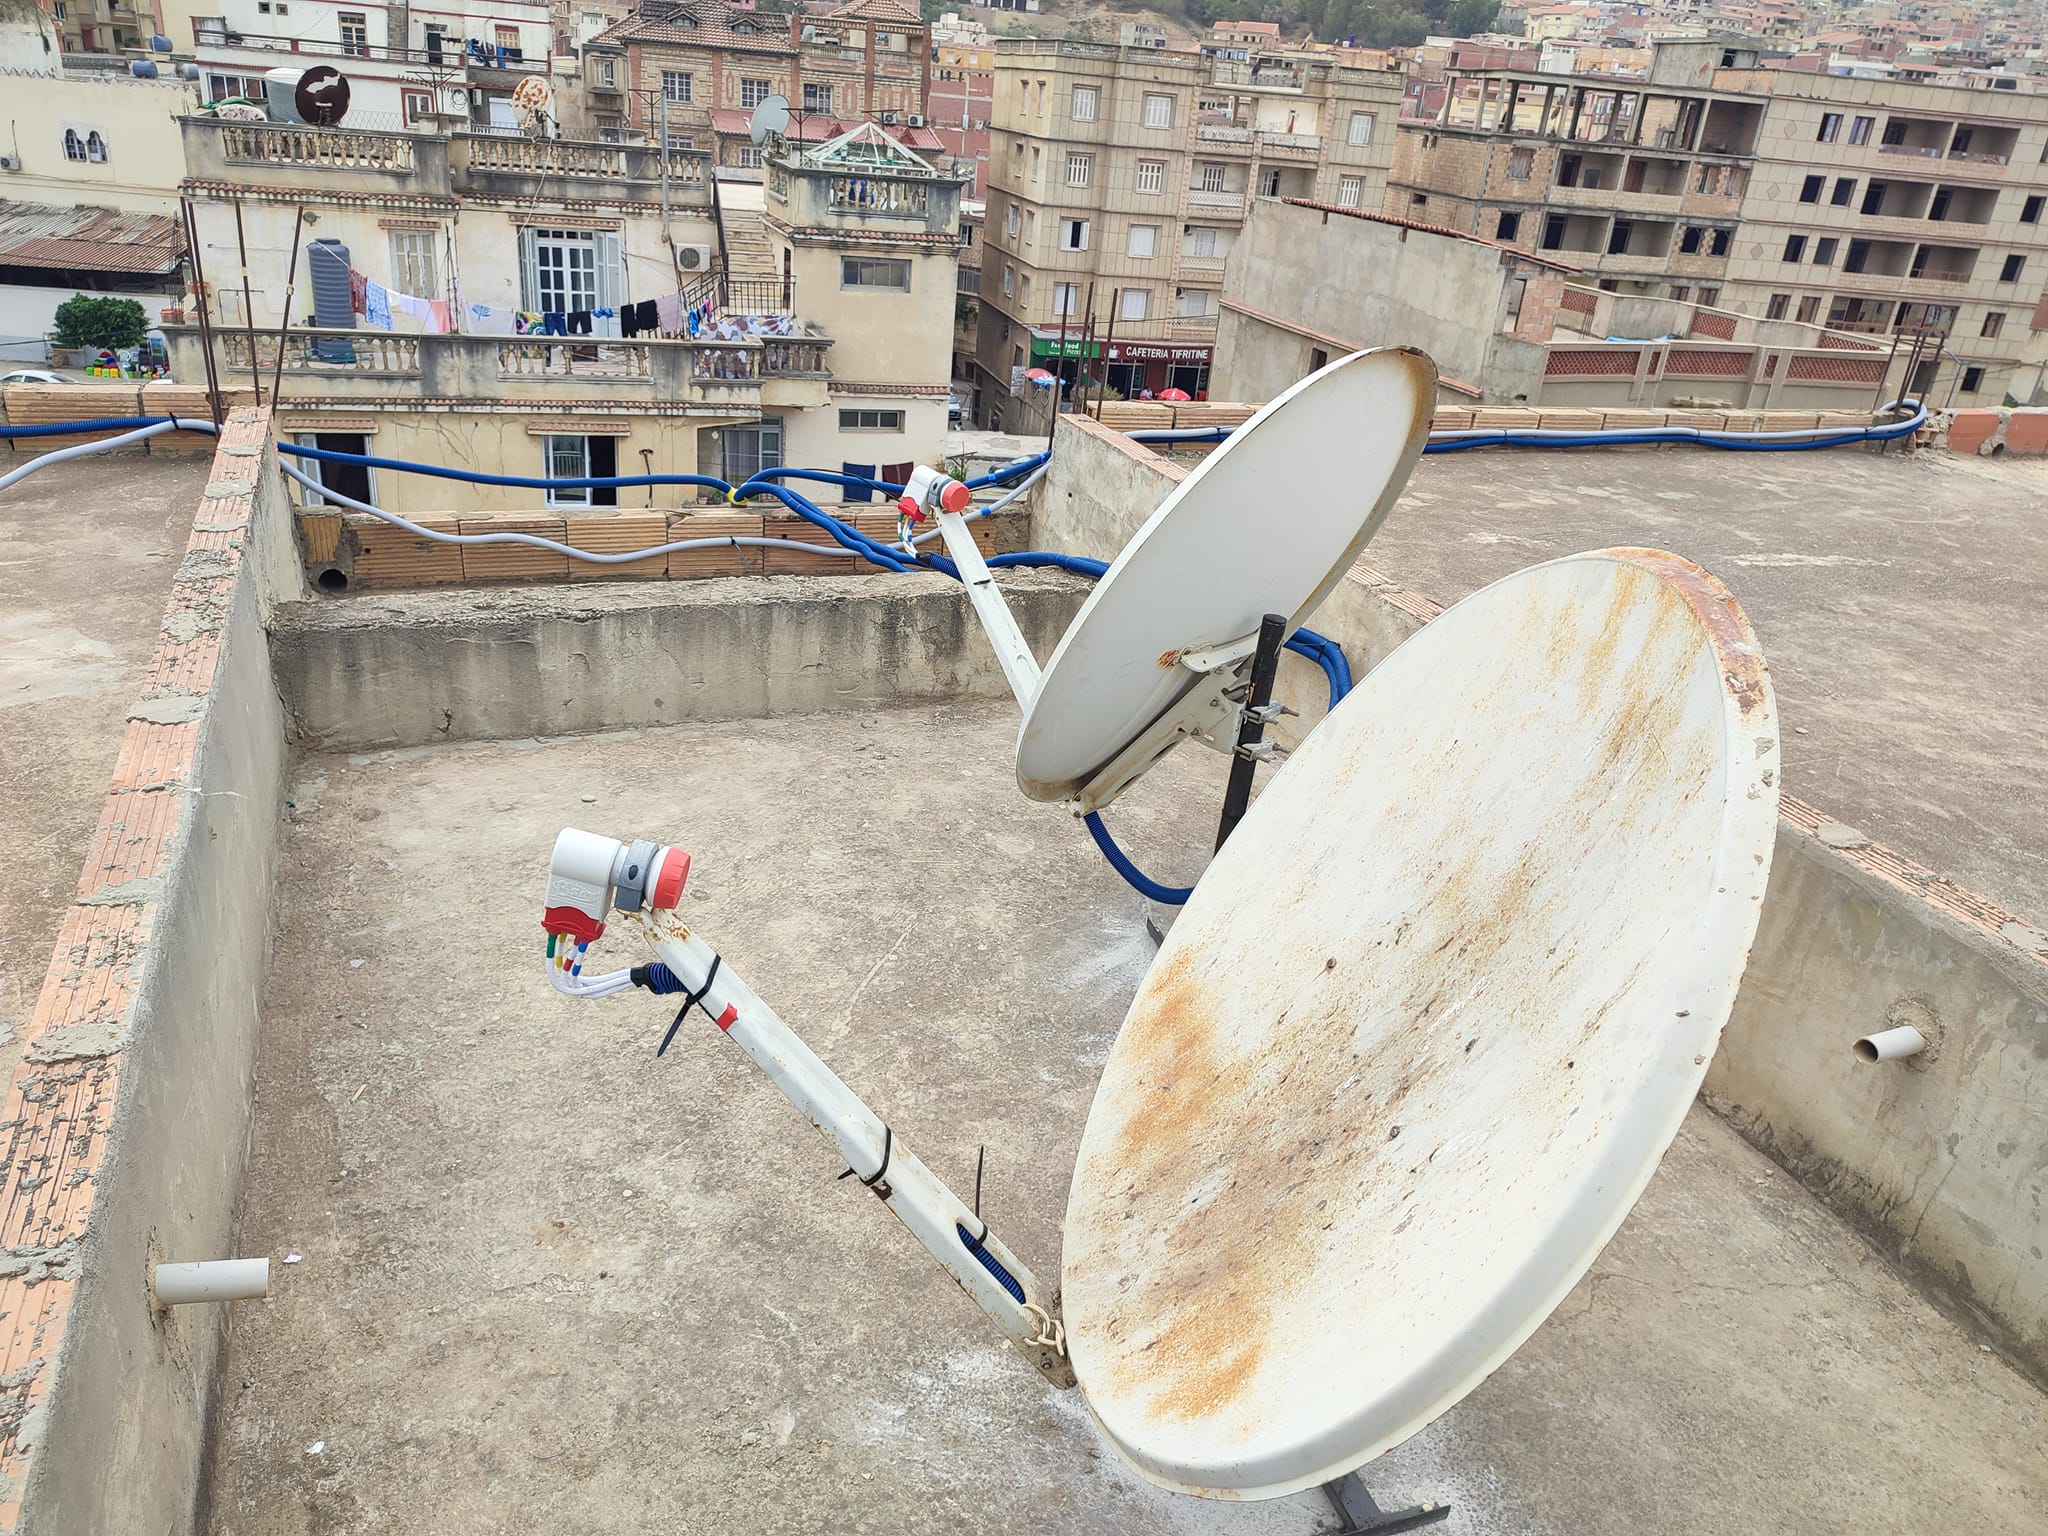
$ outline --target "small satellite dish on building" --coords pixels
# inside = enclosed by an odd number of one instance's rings
[[[301,121],[309,125],[324,126],[339,125],[346,115],[350,100],[350,88],[347,78],[332,66],[319,65],[305,71],[298,79],[293,94],[293,105]]]
[[[511,97],[514,106],[525,112],[538,115],[547,113],[551,108],[553,96],[552,87],[546,79],[540,76],[528,76],[521,79],[513,89]]]
[[[754,110],[749,121],[749,137],[757,147],[771,137],[780,137],[785,134],[790,120],[790,103],[786,98],[776,95],[767,96]]]

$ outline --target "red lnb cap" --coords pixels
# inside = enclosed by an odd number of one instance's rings
[[[924,521],[925,514],[922,506],[915,497],[906,494],[899,498],[898,507],[902,515],[914,523]]]
[[[944,510],[956,514],[965,511],[971,502],[971,493],[966,485],[956,480],[949,479],[944,484],[940,494],[940,504]]]
[[[594,943],[605,931],[605,924],[577,907],[551,907],[544,910],[543,923],[544,931],[550,934],[567,934],[583,943]]]
[[[690,864],[690,854],[670,847],[661,854],[659,867],[652,886],[651,905],[656,910],[672,910],[678,905],[686,883]]]

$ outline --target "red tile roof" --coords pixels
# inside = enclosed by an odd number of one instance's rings
[[[712,0],[691,0],[691,4],[670,0],[649,0],[641,9],[602,32],[594,41],[605,43],[647,42],[788,54],[796,51],[785,26],[776,26],[779,16],[762,20]]]

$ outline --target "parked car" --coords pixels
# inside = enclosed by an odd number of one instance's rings
[[[74,381],[59,373],[47,370],[31,369],[17,369],[0,375],[0,385],[17,384],[66,384]]]
[[[960,397],[956,395],[951,395],[948,401],[948,419],[949,427],[954,428],[961,427],[963,420],[963,403]]]

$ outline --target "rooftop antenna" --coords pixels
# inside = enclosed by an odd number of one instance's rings
[[[1110,1053],[1078,1146],[1057,1290],[1036,1276],[757,995],[680,911],[690,858],[680,849],[565,829],[555,847],[543,914],[551,984],[572,996],[607,996],[637,985],[683,997],[663,1050],[697,1010],[760,1067],[1052,1387],[1076,1387],[1117,1453],[1152,1483],[1199,1497],[1262,1500],[1317,1486],[1379,1531],[1423,1525],[1442,1507],[1381,1512],[1355,1474],[1472,1392],[1528,1338],[1584,1274],[1645,1188],[1704,1078],[1753,942],[1776,836],[1778,745],[1773,691],[1754,634],[1726,587],[1677,555],[1625,548],[1568,557],[1513,574],[1451,608],[1376,666],[1281,769],[1210,865],[1141,984]],[[1190,584],[1208,521],[1182,511],[1147,524],[1079,647],[1113,683],[1173,579]],[[1399,469],[1400,422],[1353,408],[1374,398],[1319,391],[1283,398],[1237,457],[1278,477],[1306,459],[1290,427],[1343,428],[1367,495]],[[614,917],[648,943],[661,964],[585,979],[581,959]],[[1080,738],[1099,746],[1142,717],[1142,696],[1119,682]],[[1288,573],[1351,542],[1311,515]],[[1215,506],[1234,482],[1213,475],[1186,507]],[[1315,574],[1262,590],[1313,594]]]
[[[787,98],[777,95],[770,95],[762,100],[754,109],[749,119],[749,136],[755,146],[764,146],[771,140],[780,141],[786,134],[790,120],[790,104]]]

